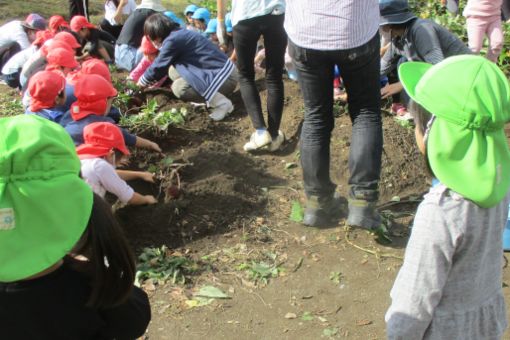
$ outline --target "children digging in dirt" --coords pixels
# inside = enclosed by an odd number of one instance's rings
[[[391,44],[381,59],[381,76],[386,76],[404,61],[420,61],[435,64],[449,57],[462,54],[471,54],[469,48],[455,35],[443,27],[431,20],[417,18],[415,14],[410,11],[407,0],[381,0],[379,4],[381,17],[380,22],[381,31],[389,32],[391,39]],[[402,91],[402,84],[398,81],[381,88],[381,95],[383,99],[396,95],[400,93],[400,101],[392,106],[392,113],[404,118],[410,118],[405,106],[408,99]]]
[[[142,39],[142,41],[140,49],[144,56],[138,65],[133,70],[129,75],[128,79],[137,82],[144,73],[152,64],[158,55],[159,51],[145,35]],[[150,87],[158,87],[162,85],[167,79],[167,77],[163,77],[163,78]]]
[[[114,124],[103,122],[89,124],[85,127],[83,132],[84,144],[77,147],[77,153],[81,161],[81,174],[83,178],[96,194],[104,198],[106,191],[114,194],[122,203],[134,205],[154,204],[157,203],[157,199],[151,195],[142,195],[134,191],[125,181],[128,180],[141,179],[148,182],[154,182],[154,174],[148,172],[115,170],[116,166],[120,165],[122,157],[129,155],[121,130]]]
[[[72,104],[71,108],[61,120],[67,122],[64,127],[71,136],[76,145],[83,144],[83,129],[89,124],[96,122],[105,122],[114,123],[113,119],[105,115],[109,113],[114,98],[118,93],[109,82],[99,75],[93,74],[88,75],[83,75],[77,82],[75,88],[76,102]],[[150,149],[157,152],[161,152],[160,147],[156,143],[130,133],[124,129],[121,130],[127,145]],[[70,120],[67,116],[71,116]]]
[[[510,88],[506,77],[495,64],[480,56],[456,56],[433,66],[425,63],[404,63],[399,70],[399,76],[406,91],[416,103],[412,112],[416,125],[416,141],[431,173],[438,181],[430,190],[418,208],[402,266],[391,291],[392,303],[386,315],[388,339],[501,339],[507,323],[501,280],[503,263],[502,235],[508,216],[510,177],[510,152],[503,128],[510,120]]]
[[[0,318],[2,326],[2,338],[9,339],[134,339],[143,335],[151,318],[150,304],[147,295],[139,288],[134,286],[136,268],[134,256],[123,233],[110,208],[99,196],[95,195],[87,184],[79,177],[80,163],[71,139],[59,125],[36,116],[20,115],[0,120],[0,134],[2,138],[0,145],[0,288]]]
[[[175,23],[162,14],[158,13],[149,17],[145,22],[144,33],[160,51],[158,56],[138,81],[138,86],[147,87],[157,82],[167,75],[172,79],[172,91],[176,97],[184,101],[199,102],[204,100],[213,109],[209,117],[213,120],[218,121],[224,119],[234,108],[232,103],[226,96],[234,91],[237,84],[237,72],[233,63],[211,42],[206,38],[195,32],[181,28]]]

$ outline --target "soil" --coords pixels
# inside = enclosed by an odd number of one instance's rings
[[[177,163],[190,163],[181,169],[182,194],[178,199],[148,207],[118,209],[117,214],[138,253],[145,247],[168,246],[174,254],[187,256],[197,262],[202,269],[189,277],[186,284],[144,285],[151,298],[153,319],[145,337],[151,339],[308,339],[326,338],[385,339],[384,314],[389,304],[389,292],[402,261],[403,252],[418,200],[429,186],[422,159],[415,146],[413,128],[399,125],[393,116],[383,114],[384,142],[383,162],[380,185],[380,210],[390,217],[391,244],[381,244],[376,236],[365,231],[345,228],[343,218],[338,225],[327,229],[308,228],[289,220],[292,203],[298,201],[304,203],[302,177],[299,162],[299,137],[303,116],[303,103],[298,84],[286,80],[285,87],[286,98],[282,128],[288,139],[285,147],[277,153],[247,154],[241,150],[252,130],[239,93],[233,95],[236,111],[224,121],[216,123],[209,120],[205,109],[192,109],[184,127],[171,127],[165,137],[147,135],[159,142],[167,155],[171,155]],[[347,196],[348,165],[351,125],[349,117],[342,107],[336,107],[337,115],[331,143],[332,147],[331,175],[341,194]],[[267,282],[253,279],[239,268],[253,261],[267,261],[267,254],[271,254],[282,270]],[[232,299],[218,300],[201,307],[190,308],[187,304],[197,290],[204,285],[214,285],[229,295]],[[161,196],[159,185],[133,183],[137,190]],[[142,153],[136,155],[132,165],[154,161],[153,156]],[[182,104],[158,94],[158,102],[166,108]],[[265,103],[265,90],[260,82],[261,97]],[[506,268],[504,280],[508,281],[510,273]]]

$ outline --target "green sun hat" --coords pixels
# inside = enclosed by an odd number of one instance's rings
[[[80,238],[86,228],[92,210],[93,193],[87,184],[79,178],[80,164],[71,138],[61,126],[36,115],[19,115],[14,117],[0,119],[0,282],[13,282],[32,276],[54,265],[70,251]]]
[[[505,197],[510,186],[510,152],[504,130],[504,124],[510,121],[510,87],[504,74],[495,64],[480,56],[462,55],[448,58],[435,65],[418,62],[410,62],[402,64],[399,69],[399,77],[405,89],[412,99],[433,114],[436,118],[430,128],[426,144],[427,155],[431,169],[436,177],[449,188],[482,207],[488,208],[496,205]]]

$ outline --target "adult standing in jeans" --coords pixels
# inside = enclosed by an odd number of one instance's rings
[[[340,68],[348,96],[349,112],[352,124],[352,133],[349,160],[350,177],[349,182],[349,212],[347,224],[373,230],[380,226],[381,219],[375,208],[378,197],[378,184],[380,175],[382,146],[383,141],[380,108],[380,83],[379,79],[380,59],[379,51],[380,45],[378,30],[379,26],[379,7],[378,0],[326,0],[320,1],[294,0],[287,2],[285,28],[289,37],[289,51],[297,70],[300,85],[304,98],[305,116],[301,134],[301,148],[300,153],[307,203],[305,211],[304,224],[311,226],[321,226],[330,224],[337,219],[340,208],[340,199],[330,178],[330,138],[334,126],[333,105],[333,81],[335,64]]]
[[[270,151],[278,151],[285,139],[284,134],[279,129],[282,116],[284,100],[284,90],[282,78],[284,63],[284,57],[287,44],[287,36],[283,27],[284,20],[285,0],[232,0],[233,43],[237,56],[237,65],[239,76],[240,91],[245,105],[255,130],[252,134],[249,141],[244,146],[244,150],[250,152],[262,149]],[[258,41],[261,36],[263,37],[266,57],[266,71],[267,105],[268,117],[267,126],[264,118],[260,97],[255,82],[254,60]]]
[[[85,16],[89,21],[89,0],[68,0],[69,6],[69,14],[70,12],[69,20],[78,15]]]

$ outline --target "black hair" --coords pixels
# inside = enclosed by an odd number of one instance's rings
[[[84,255],[89,261],[80,261],[67,257],[65,261],[70,262],[72,268],[87,275],[90,279],[91,292],[86,306],[97,308],[107,308],[120,305],[127,300],[133,288],[136,271],[134,255],[122,230],[112,213],[111,208],[102,198],[94,193],[91,215],[86,229],[82,236],[71,252],[74,255]]]
[[[416,127],[421,133],[425,137],[427,130],[429,124],[433,116],[429,111],[415,101],[411,100],[409,104],[409,111],[414,121]],[[428,175],[435,177],[429,163],[427,153],[426,140],[424,140],[425,146],[424,160],[426,168]]]
[[[159,39],[163,40],[173,31],[179,28],[179,25],[164,15],[160,13],[155,13],[147,18],[144,25],[144,35],[148,36],[150,40],[154,40]]]
[[[116,8],[117,7],[119,6],[119,0],[105,0],[105,5],[110,2],[113,2]]]

